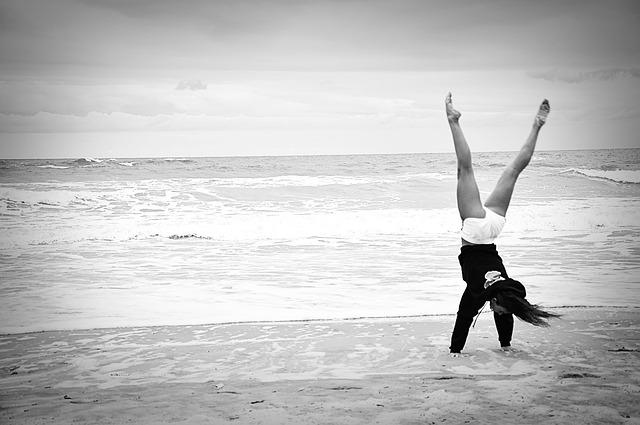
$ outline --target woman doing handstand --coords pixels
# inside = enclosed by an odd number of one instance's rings
[[[461,113],[453,109],[450,92],[445,99],[446,112],[453,138],[457,161],[457,205],[463,223],[461,232],[462,242],[461,252],[458,258],[461,266],[463,279],[467,285],[460,302],[451,339],[450,351],[454,357],[463,349],[474,317],[488,300],[492,309],[500,343],[503,350],[509,350],[513,331],[513,315],[536,326],[548,326],[546,319],[560,316],[545,311],[527,301],[525,288],[521,283],[509,277],[494,243],[506,222],[505,218],[517,178],[529,163],[533,154],[540,129],[544,124],[550,111],[549,102],[545,99],[540,106],[529,135],[521,150],[503,172],[495,188],[483,205],[481,201],[472,166],[471,153],[459,123]]]

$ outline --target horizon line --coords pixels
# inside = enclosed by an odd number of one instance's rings
[[[252,155],[173,155],[153,156],[127,156],[123,157],[111,156],[86,156],[82,155],[71,157],[66,156],[62,157],[18,157],[8,158],[0,157],[0,161],[29,160],[60,160],[89,159],[98,159],[102,160],[115,159],[166,159],[170,158],[174,159],[211,158],[242,158],[305,157],[361,156],[394,156],[413,155],[436,154],[454,154],[453,150],[448,151],[432,151],[389,153],[354,153],[300,154],[278,154],[266,155],[262,154]],[[567,152],[590,151],[623,150],[639,150],[640,147],[610,147],[612,148],[568,149],[553,149],[537,150],[536,153],[549,152]],[[518,152],[519,148],[512,150],[481,150],[473,151],[473,153],[505,153]]]

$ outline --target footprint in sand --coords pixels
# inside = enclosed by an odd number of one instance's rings
[[[533,373],[536,369],[536,364],[532,362],[529,355],[526,351],[513,349],[506,351],[499,349],[479,349],[472,352],[464,354],[457,358],[450,360],[447,365],[446,370],[457,374],[476,375],[507,375],[511,376],[520,375],[527,375]]]

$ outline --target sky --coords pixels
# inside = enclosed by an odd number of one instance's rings
[[[640,147],[640,3],[636,0],[520,0],[433,1],[419,0],[0,0],[0,158],[25,158],[271,155],[435,152],[452,152],[453,148],[443,106],[444,97],[450,90],[472,151],[517,150],[527,136],[538,104],[547,97],[553,110],[537,144],[539,150]]]

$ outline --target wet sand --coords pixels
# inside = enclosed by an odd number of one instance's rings
[[[535,328],[516,320],[512,353],[500,351],[491,315],[483,314],[471,333],[462,358],[450,358],[447,349],[454,316],[329,321],[257,323],[214,325],[146,327],[44,332],[0,336],[0,424],[138,423],[219,424],[460,424],[510,423],[527,424],[566,424],[583,423],[640,424],[640,308],[567,308],[555,310],[565,315],[549,328]]]

